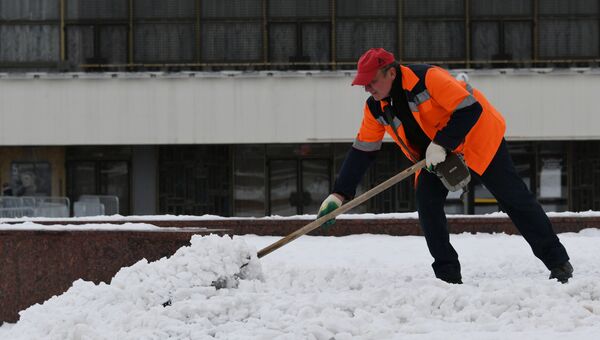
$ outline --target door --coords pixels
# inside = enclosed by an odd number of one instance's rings
[[[67,167],[67,172],[68,176],[67,185],[67,193],[72,202],[77,201],[81,195],[109,195],[118,197],[119,207],[119,214],[124,215],[128,215],[130,210],[129,198],[130,192],[130,180],[129,163],[126,161],[69,161]]]
[[[316,214],[320,204],[327,196],[331,189],[331,174],[330,161],[326,159],[272,159],[268,162],[269,188],[269,196],[268,215],[290,216],[300,214]]]

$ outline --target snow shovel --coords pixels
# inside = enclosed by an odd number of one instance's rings
[[[425,166],[425,158],[413,165],[348,202],[337,209],[313,221],[308,224],[266,247],[257,252],[257,257],[260,258],[274,251],[305,234],[317,228],[325,222],[338,216],[350,210],[410,176]],[[233,278],[229,277],[221,277],[211,283],[216,289],[236,287],[238,280],[244,278],[242,270],[248,263],[242,265],[238,274],[235,274]]]

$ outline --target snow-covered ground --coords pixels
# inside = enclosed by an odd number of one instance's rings
[[[380,235],[357,235],[337,238],[304,236],[259,260],[254,259],[246,272],[251,279],[242,280],[237,288],[215,290],[209,283],[220,275],[230,275],[259,249],[279,239],[275,237],[244,236],[231,239],[214,236],[194,237],[191,247],[182,248],[174,256],[149,264],[143,261],[120,271],[109,285],[77,281],[67,293],[23,311],[19,323],[0,326],[0,339],[362,339],[600,339],[600,229],[588,229],[559,235],[570,254],[576,275],[566,286],[547,279],[548,271],[532,254],[524,240],[519,236],[480,234],[451,235],[452,241],[461,258],[464,285],[450,285],[433,278],[424,238],[415,236],[396,237]],[[170,306],[161,305],[168,300],[172,302]]]

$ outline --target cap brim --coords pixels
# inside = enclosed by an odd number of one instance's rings
[[[357,73],[352,83],[352,85],[356,85],[363,86],[367,85],[372,81],[375,76],[377,72],[377,70],[376,70],[372,72]]]

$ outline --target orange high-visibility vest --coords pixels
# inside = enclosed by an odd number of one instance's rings
[[[452,151],[463,154],[466,164],[480,176],[484,172],[495,155],[505,133],[505,122],[502,116],[487,100],[483,94],[463,81],[458,81],[444,69],[438,67],[426,65],[418,68],[414,66],[400,66],[402,77],[402,88],[405,92],[411,112],[424,133],[432,140],[440,130],[444,128],[455,110],[473,104],[476,100],[482,106],[483,110],[478,120],[465,137],[462,143]],[[363,118],[359,132],[354,143],[355,148],[365,151],[374,151],[380,148],[385,131],[399,144],[391,126],[381,117],[376,118],[369,108],[369,104],[365,104]],[[410,160],[411,154],[419,155],[407,139],[403,127],[398,121],[396,129],[398,135],[410,150],[401,149]],[[382,110],[388,103],[382,99],[380,103]]]

